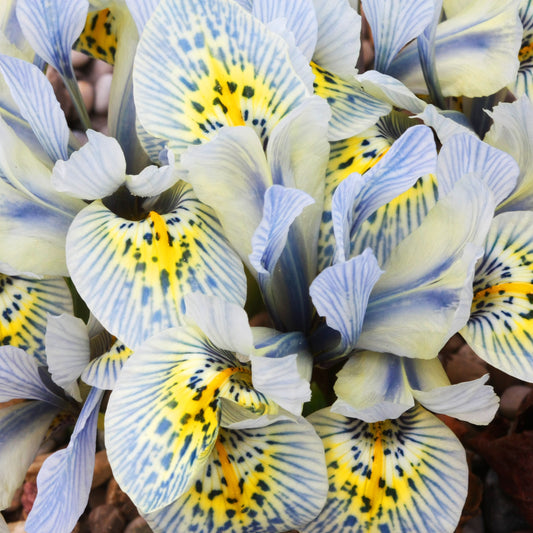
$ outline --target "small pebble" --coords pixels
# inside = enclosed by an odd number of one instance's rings
[[[121,533],[125,530],[126,522],[118,509],[112,505],[104,504],[93,509],[89,515],[88,520],[89,529],[91,533]]]
[[[25,533],[25,521],[17,521],[19,522],[14,522],[8,523],[8,528],[10,533]]]
[[[36,456],[33,462],[28,469],[25,478],[26,482],[35,482],[38,474],[44,462],[52,453],[45,453]]]
[[[457,352],[445,357],[444,364],[446,373],[452,384],[468,381],[479,378],[488,372],[488,368],[485,362],[475,354],[475,352],[465,343]]]
[[[527,395],[533,390],[531,387],[524,385],[512,385],[503,392],[500,402],[500,411],[502,415],[509,419],[515,419],[520,406]]]
[[[58,72],[53,67],[47,66],[46,75],[52,86],[56,97],[60,104],[65,116],[69,119],[76,115],[73,103],[69,93],[64,84]]]
[[[75,50],[74,49],[71,53],[72,64],[74,68],[76,68],[80,69],[84,67],[88,64],[91,59],[91,57],[79,51]]]
[[[29,514],[33,506],[35,499],[37,495],[37,485],[35,481],[31,482],[24,482],[23,489],[21,497],[21,502],[23,509],[23,517]]]
[[[91,509],[93,509],[106,503],[106,485],[102,485],[90,491],[89,498],[89,505]]]
[[[131,522],[125,529],[124,533],[152,533],[151,529],[143,517],[139,516]]]
[[[89,80],[94,84],[102,75],[112,73],[113,71],[113,66],[101,60],[94,60],[89,75]]]
[[[94,488],[104,484],[106,482],[112,477],[112,473],[107,454],[106,450],[102,450],[97,452],[95,456],[95,462],[93,479],[91,488]]]
[[[78,81],[78,86],[84,103],[86,108],[89,113],[91,112],[94,104],[95,96],[95,91],[93,87],[89,82],[84,80]]]
[[[103,75],[96,81],[95,85],[94,112],[99,114],[103,114],[107,113],[109,102],[110,92],[113,74],[108,73]]]

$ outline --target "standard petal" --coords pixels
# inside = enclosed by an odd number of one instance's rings
[[[329,479],[329,492],[326,504],[319,516],[307,526],[301,529],[305,533],[336,533],[343,530],[361,533],[368,531],[397,531],[446,533],[454,530],[459,520],[467,492],[468,469],[463,446],[445,425],[418,405],[398,419],[370,424],[331,413],[327,408],[307,417],[323,440]]]
[[[88,0],[51,0],[44,2],[37,0],[22,0],[17,3],[17,18],[26,38],[40,57],[55,68],[61,75],[71,95],[82,121],[87,128],[89,124],[89,120],[75,76],[71,58],[71,48],[84,27],[86,21],[89,4]]]
[[[0,440],[0,510],[10,506],[15,492],[22,484],[27,470],[34,459],[53,418],[58,413],[58,408],[45,402],[31,401],[0,408],[0,432],[2,436]]]
[[[341,334],[341,341],[335,349],[321,356],[329,361],[345,356],[355,347],[360,334],[369,297],[373,287],[382,272],[379,268],[371,250],[365,250],[362,254],[351,259],[346,262],[339,263],[327,268],[316,277],[309,290],[314,305],[319,315],[324,316],[328,326]]]
[[[355,66],[359,55],[360,47],[361,17],[345,0],[330,0],[326,2],[319,0],[313,0],[318,24],[318,38],[312,60],[319,66],[342,77],[352,76],[355,72]]]
[[[437,171],[439,190],[439,195],[447,195],[452,189],[454,184],[463,176],[470,173],[477,173],[489,187],[494,195],[497,204],[505,200],[514,189],[520,171],[513,157],[500,150],[496,149],[472,135],[464,133],[452,137],[444,143],[439,153]]]
[[[533,381],[533,338],[531,334],[531,321],[533,317],[533,278],[532,274],[533,256],[532,248],[533,238],[533,213],[529,212],[515,211],[498,215],[493,222],[485,246],[485,255],[477,268],[474,280],[474,294],[470,319],[461,333],[468,343],[477,354],[492,365],[512,375],[528,381]]]
[[[453,12],[449,12],[445,3],[446,20],[439,24],[436,31],[435,54],[436,68],[443,95],[475,97],[493,94],[516,78],[519,64],[518,55],[523,30],[518,13],[519,2],[512,0],[477,0],[464,4],[458,4]],[[388,74],[397,78],[418,94],[427,92],[422,71],[419,67],[419,57],[417,43],[412,43],[399,54],[388,70]]]
[[[364,0],[364,13],[370,25],[374,41],[375,51],[374,69],[379,72],[386,73],[395,56],[407,43],[420,35],[433,19],[434,7],[434,0]]]
[[[65,116],[56,98],[51,85],[44,74],[36,66],[16,58],[3,56],[0,59],[0,68],[13,98],[17,104],[23,117],[28,121],[37,138],[52,162],[68,158],[68,151],[69,131]]]
[[[510,154],[516,162],[520,170],[515,188],[511,193],[498,207],[498,212],[509,211],[532,210],[533,206],[533,105],[527,96],[523,96],[513,103],[502,103],[495,107],[489,114],[493,120],[493,124],[485,136],[484,141],[498,149]]]
[[[266,24],[274,20],[281,18],[285,19],[286,27],[295,37],[296,46],[301,50],[309,62],[315,49],[317,41],[318,27],[313,0],[296,0],[292,2],[280,2],[276,0],[255,0],[253,4],[252,14]]]
[[[86,383],[92,386],[100,389],[109,390],[113,390],[123,365],[133,352],[124,345],[121,341],[117,340],[108,351],[90,362],[81,375],[81,379]]]
[[[334,389],[338,399],[331,407],[331,412],[371,423],[400,417],[403,413],[414,406],[414,400],[402,364],[402,358],[393,355],[367,351],[363,351],[351,356],[338,373]]]
[[[144,512],[151,512],[170,504],[188,490],[196,473],[202,470],[216,441],[220,411],[220,398],[224,397],[248,409],[252,415],[259,415],[277,408],[252,388],[249,368],[229,352],[216,349],[209,341],[200,337],[197,328],[172,328],[154,337],[137,349],[124,365],[111,396],[106,416],[106,445],[115,477],[137,506]]]
[[[67,448],[59,450],[46,459],[37,477],[37,485],[38,493],[25,525],[25,530],[29,533],[40,533],[44,531],[53,531],[57,533],[70,533],[87,505],[93,476],[96,445],[96,434],[99,408],[103,395],[103,391],[96,389],[92,389],[89,394],[80,414]]]
[[[8,344],[24,350],[42,364],[46,364],[45,351],[45,333],[49,314],[73,313],[71,294],[66,283],[62,278],[41,280],[26,279],[21,277],[13,277],[0,274],[0,307],[1,311],[0,324],[0,344]]]
[[[428,214],[421,225],[402,241],[392,252],[383,268],[385,272],[376,284],[370,297],[361,334],[358,343],[359,348],[423,359],[433,358],[452,334],[458,331],[467,320],[471,299],[471,289],[475,263],[478,258],[493,215],[494,203],[491,193],[481,180],[467,176],[457,184],[452,193],[440,200]]]
[[[318,513],[324,502],[327,488],[323,449],[320,441],[310,424],[304,420],[280,418],[273,423],[263,428],[231,430],[221,429],[206,466],[191,478],[191,488],[174,503],[158,512],[144,515],[155,533],[166,533],[170,531],[194,531],[198,533],[209,533],[220,530],[230,533],[260,531],[264,533],[274,533],[302,527]]]
[[[188,185],[182,183],[176,193],[178,199],[173,210],[162,216],[152,210],[146,219],[138,221],[126,220],[114,214],[98,201],[94,202],[79,214],[71,226],[67,239],[67,261],[72,278],[79,292],[93,313],[106,329],[126,344],[129,348],[134,349],[145,339],[156,332],[171,326],[182,324],[185,307],[183,296],[189,292],[195,291],[216,296],[240,304],[244,302],[246,287],[242,264],[225,240],[218,222],[210,209],[200,203],[193,195]]]
[[[77,151],[72,154],[68,161],[57,161],[53,169],[52,178],[52,185],[59,191],[81,199],[92,200],[106,197],[116,191],[124,182],[126,178],[126,162],[121,147],[115,139],[93,130],[87,130],[88,142]]]
[[[168,1],[163,0],[145,28],[137,50],[134,71],[135,101],[141,123],[150,134],[169,141],[169,148],[179,155],[190,145],[208,141],[221,126],[248,125],[254,129],[265,146],[272,129],[277,122],[307,96],[308,91],[291,64],[286,43],[259,21],[234,3],[221,0],[201,3],[191,0]],[[180,36],[176,39],[168,39],[169,34]]]
[[[220,349],[235,352],[245,357],[253,351],[253,339],[246,312],[242,307],[233,303],[217,298],[197,293],[190,293],[185,296],[186,314],[187,319],[191,319],[203,332],[213,345]]]
[[[199,200],[213,208],[223,228],[226,236],[245,263],[250,266],[248,257],[252,250],[252,237],[261,220],[263,209],[263,200],[266,189],[272,184],[272,177],[259,138],[250,128],[245,127],[221,128],[212,141],[207,144],[190,148],[181,158],[183,168],[188,171],[187,181],[191,183]],[[234,213],[240,213],[237,218]]]
[[[425,108],[423,112],[415,116],[420,119],[428,126],[434,129],[442,145],[447,143],[449,139],[455,135],[467,133],[475,135],[471,127],[466,121],[466,117],[462,113],[446,112],[439,109],[430,103]]]
[[[349,138],[360,133],[374,124],[380,117],[389,113],[393,109],[391,105],[372,96],[361,89],[360,85],[353,77],[344,79],[326,70],[320,66],[313,64],[313,73],[315,74],[314,87],[315,94],[327,100],[331,108],[332,114],[329,125],[328,140],[333,141]]]
[[[148,20],[159,3],[160,0],[125,0],[127,6],[134,20],[138,30],[139,35],[141,35],[143,31],[145,25]]]
[[[0,349],[0,402],[5,402],[12,399],[22,399],[41,400],[57,407],[65,407],[66,402],[55,394],[44,385],[39,372],[39,366],[34,358],[21,349],[10,346],[2,346]]]
[[[48,315],[48,319],[45,339],[46,347],[46,361],[54,382],[62,388],[78,401],[82,402],[77,380],[89,362],[90,356],[90,348],[88,330],[84,322],[80,319],[68,314],[62,314],[58,316]]]

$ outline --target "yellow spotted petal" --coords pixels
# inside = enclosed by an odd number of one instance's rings
[[[517,211],[498,215],[494,220],[487,238],[484,257],[477,268],[474,280],[474,294],[469,322],[461,332],[464,338],[477,354],[491,364],[507,373],[528,381],[533,381],[533,212]]]
[[[135,221],[122,218],[114,214],[99,201],[93,202],[76,217],[67,236],[67,266],[77,289],[95,316],[109,332],[134,349],[146,338],[160,330],[183,323],[184,295],[196,291],[216,296],[238,304],[244,304],[246,289],[242,263],[229,246],[222,233],[220,225],[211,210],[197,200],[188,185],[181,183],[178,187],[176,204],[172,211],[161,215],[153,211],[144,219]]]
[[[106,416],[106,445],[115,477],[137,506],[145,512],[151,512],[171,503],[190,487],[195,473],[202,469],[208,459],[218,434],[221,398],[226,398],[248,410],[253,417],[277,410],[277,406],[268,402],[263,395],[252,388],[250,369],[230,352],[219,350],[209,343],[196,328],[169,328],[137,349],[124,365],[112,394]]]
[[[326,474],[322,444],[311,425],[302,420],[280,419],[263,428],[233,430],[221,429],[206,466],[193,478],[191,488],[174,503],[158,512],[144,515],[155,533],[167,533],[173,531],[194,531],[198,533],[211,533],[219,530],[228,533],[249,533],[253,532],[272,533],[298,528],[312,519],[321,510],[327,491]]]
[[[533,91],[533,2],[530,0],[522,0],[520,3],[519,15],[523,29],[522,39],[518,55],[519,67],[516,79],[508,87],[517,97],[524,94],[531,98]]]
[[[153,136],[167,140],[170,150],[180,153],[190,145],[208,141],[221,126],[247,125],[255,129],[264,146],[273,127],[308,94],[306,87],[291,64],[287,43],[233,1],[217,0],[202,3],[195,0],[163,0],[147,23],[138,47],[133,74],[136,106],[141,124]]]
[[[422,407],[416,406],[398,419],[372,423],[368,423],[331,413],[329,408],[314,413],[308,417],[323,440],[329,481],[329,494],[325,507],[317,518],[301,531],[305,533],[336,533],[340,532],[361,533],[446,533],[454,530],[460,517],[467,491],[468,471],[463,446],[446,426]]]
[[[0,274],[0,344],[17,346],[36,358],[42,364],[46,364],[45,351],[45,334],[48,314],[58,315],[73,312],[71,295],[65,281],[61,278],[42,280],[32,280]]]
[[[114,16],[109,9],[104,9],[96,12],[89,13],[85,26],[80,36],[74,44],[74,49],[81,51],[93,57],[104,61],[113,65],[115,60],[115,56],[117,45],[117,32],[116,21]]]

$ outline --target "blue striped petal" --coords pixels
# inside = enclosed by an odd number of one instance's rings
[[[477,268],[474,280],[474,295],[469,322],[461,332],[465,339],[478,355],[494,366],[509,374],[528,381],[533,381],[533,338],[531,334],[531,320],[533,316],[533,277],[532,273],[533,257],[533,216],[532,212],[519,211],[500,214],[495,217],[485,244],[485,254]]]
[[[136,24],[139,35],[141,35],[143,31],[145,25],[155,9],[159,5],[160,0],[125,0],[127,6]]]
[[[471,134],[460,134],[450,138],[442,147],[439,153],[437,174],[438,176],[439,194],[444,195],[448,194],[456,182],[463,176],[470,173],[477,173],[487,184],[494,195],[497,204],[505,200],[514,189],[520,171],[516,162],[511,156],[481,141]]]
[[[71,57],[72,46],[84,27],[86,21],[89,4],[88,0],[49,0],[45,3],[39,0],[19,0],[17,4],[17,17],[25,36],[39,56],[56,69],[62,77],[71,95],[85,128],[89,126],[89,120],[74,73]]]
[[[37,138],[52,162],[68,159],[68,149],[69,131],[65,116],[56,98],[51,85],[44,74],[35,66],[19,59],[6,56],[0,56],[0,69],[8,86],[12,96],[25,120],[30,124]]]
[[[248,257],[252,250],[252,236],[261,221],[265,191],[272,183],[271,173],[258,137],[249,127],[234,127],[221,129],[211,142],[191,148],[181,157],[182,166],[188,173],[187,179],[191,184],[199,200],[213,208],[224,230],[226,236],[247,266],[251,266]],[[234,213],[240,213],[237,218]]]
[[[355,347],[361,331],[368,300],[373,287],[382,272],[379,268],[371,250],[365,250],[362,254],[351,259],[346,262],[339,263],[327,268],[316,277],[309,290],[314,305],[319,315],[324,316],[329,327],[341,333],[341,342],[334,350],[322,356],[323,359],[332,360],[345,356]]]
[[[0,433],[2,437],[0,441],[0,510],[10,506],[15,492],[22,485],[27,470],[34,459],[53,418],[58,413],[58,408],[45,402],[31,401],[0,408]]]
[[[123,184],[126,178],[126,161],[121,148],[117,140],[94,130],[87,130],[88,142],[71,155],[68,161],[57,161],[53,169],[52,178],[52,183],[56,190],[67,193],[71,196],[82,199],[91,200],[103,198],[112,194]]]
[[[163,1],[146,26],[137,50],[134,71],[135,102],[141,124],[152,136],[169,140],[169,148],[179,155],[190,145],[208,141],[221,126],[247,125],[253,128],[265,146],[274,125],[308,95],[307,88],[291,64],[287,45],[282,38],[269,31],[266,26],[233,2],[218,0],[202,3],[190,0]],[[178,39],[167,39],[168,34],[180,35]]]
[[[48,316],[52,314],[73,313],[73,307],[71,294],[65,281],[61,278],[54,279],[36,280],[0,274],[0,344],[8,344],[22,349],[35,358],[40,364],[46,364],[45,351],[45,338]]]
[[[517,163],[520,171],[515,188],[507,198],[501,202],[497,208],[498,212],[529,210],[533,209],[533,130],[531,125],[533,121],[533,105],[527,96],[523,96],[513,103],[502,103],[495,107],[489,114],[493,121],[493,124],[485,136],[484,141],[512,156]]]
[[[104,392],[97,389],[91,389],[76,424],[67,448],[59,450],[46,459],[37,477],[37,485],[38,493],[25,525],[25,530],[29,533],[40,533],[44,531],[53,531],[57,533],[70,533],[87,505],[94,471],[94,461],[96,446],[96,433],[99,409]]]
[[[512,82],[516,77],[519,65],[518,56],[523,31],[518,11],[520,3],[513,0],[475,0],[467,4],[446,2],[444,6],[445,20],[437,26],[435,46],[435,62],[439,80],[444,96],[460,96],[474,97],[491,95]],[[419,65],[419,54],[417,44],[413,43],[402,50],[390,66],[387,73],[401,81],[417,94],[427,93],[424,77]]]
[[[403,358],[389,354],[366,351],[361,351],[350,357],[338,373],[334,388],[337,399],[331,408],[331,412],[371,423],[389,419],[395,419],[414,406],[414,400],[408,380],[403,368]]]
[[[374,69],[386,74],[395,56],[408,42],[420,35],[433,19],[434,7],[434,0],[364,0],[364,13],[370,25],[374,41],[375,51]]]
[[[78,291],[95,316],[109,332],[124,342],[129,348],[134,349],[146,338],[163,329],[183,323],[183,314],[185,310],[184,295],[193,291],[214,295],[242,305],[246,294],[245,278],[241,262],[225,240],[218,222],[210,209],[200,203],[193,195],[189,185],[181,183],[176,191],[176,201],[172,210],[166,215],[151,211],[147,218],[136,221],[128,220],[115,215],[99,201],[93,202],[76,217],[69,231],[66,247],[69,271]]]
[[[198,533],[211,533],[217,531],[232,533],[275,533],[301,527],[315,517],[323,505],[327,488],[323,449],[320,441],[310,424],[301,419],[285,419],[281,417],[270,425],[256,429],[225,430],[221,429],[213,450],[204,468],[193,476],[190,489],[171,505],[157,512],[143,515],[155,533],[166,533],[170,531],[194,531]]]
[[[151,512],[170,504],[190,488],[195,475],[204,468],[217,438],[222,397],[249,411],[251,417],[270,412],[276,413],[278,407],[252,388],[249,365],[240,362],[233,353],[218,349],[195,328],[170,328],[152,338],[136,350],[124,365],[110,399],[106,415],[106,444],[111,465],[116,479],[140,509],[144,512]]]
[[[307,526],[300,529],[304,533],[336,533],[343,531],[362,533],[370,531],[419,533],[453,531],[458,523],[467,493],[468,470],[464,448],[451,431],[440,421],[418,405],[396,420],[389,420],[370,424],[331,413],[329,408],[314,413],[308,417],[323,441],[328,471],[329,490],[327,502],[319,516]]]
[[[307,274],[309,269],[302,236],[298,232],[298,226],[292,224],[305,207],[311,205],[314,201],[310,196],[301,190],[288,188],[278,185],[273,185],[266,191],[264,199],[263,217],[252,238],[252,252],[249,257],[251,265],[257,273],[257,279],[265,302],[277,327],[291,331],[295,330],[306,331],[311,318],[311,312],[308,299],[308,288],[311,280]]]
[[[435,357],[446,341],[467,322],[472,296],[472,283],[476,261],[482,252],[481,246],[486,236],[493,215],[494,203],[490,192],[480,179],[469,174],[460,181],[449,195],[441,199],[427,215],[422,224],[401,242],[392,252],[383,268],[385,272],[374,287],[368,305],[358,347],[380,352],[387,352],[402,356],[426,359]],[[420,261],[412,262],[415,257],[421,257]]]
[[[253,2],[252,14],[265,24],[280,18],[285,19],[286,27],[295,37],[296,45],[303,53],[309,62],[312,56],[316,46],[318,29],[313,0],[298,0],[291,2],[280,2],[277,0],[263,0]]]
[[[34,358],[21,349],[10,346],[2,346],[0,349],[0,402],[5,402],[12,399],[22,399],[41,400],[56,407],[65,407],[66,402],[55,394],[45,386],[41,378],[39,370],[39,366]]]
[[[363,222],[380,207],[387,203],[416,183],[419,178],[426,174],[435,172],[437,155],[433,135],[430,129],[425,126],[414,126],[407,129],[380,161],[364,175],[366,182],[360,193],[355,199],[353,207],[355,214],[349,235],[355,234]],[[359,253],[360,249],[354,252]]]
[[[89,362],[90,356],[90,349],[88,329],[82,320],[69,314],[62,314],[58,316],[49,315],[48,319],[45,339],[46,345],[46,362],[53,381],[78,401],[82,402],[77,380]]]
[[[450,111],[443,111],[429,103],[422,112],[415,116],[420,119],[428,126],[435,130],[439,139],[441,144],[445,144],[454,135],[467,133],[475,135],[471,125],[467,121],[466,116],[462,113]]]
[[[317,65],[342,77],[352,76],[355,72],[355,66],[359,55],[360,47],[361,17],[354,8],[342,0],[330,0],[326,2],[319,0],[314,0],[314,4],[318,23],[318,35],[316,47],[312,59]]]

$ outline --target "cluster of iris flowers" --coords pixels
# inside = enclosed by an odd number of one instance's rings
[[[433,413],[441,413],[476,424],[488,424],[499,406],[487,378],[451,385],[437,354],[458,332],[486,362],[518,378],[533,382],[533,110],[529,97],[533,51],[533,5],[521,0],[324,0],[6,0],[0,8],[0,306],[0,402],[25,399],[0,410],[0,509],[9,505],[41,443],[64,419],[76,421],[68,444],[46,460],[37,478],[38,494],[25,526],[28,533],[70,533],[87,504],[94,464],[97,427],[102,424],[113,475],[155,532],[282,532],[295,529],[303,533],[454,531],[466,497],[468,469],[461,442]],[[70,60],[73,47],[114,64],[109,113],[109,137],[91,129]],[[74,101],[88,138],[84,145],[72,134],[44,72],[49,65],[59,72]],[[363,10],[376,48],[373,69],[357,71]]]

